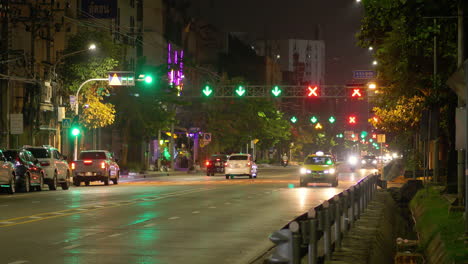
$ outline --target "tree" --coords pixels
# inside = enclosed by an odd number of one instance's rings
[[[58,71],[63,80],[64,88],[61,93],[66,95],[75,93],[81,84],[85,81],[92,78],[105,78],[110,70],[114,70],[120,65],[122,46],[112,42],[111,36],[107,32],[91,31],[83,30],[69,38],[67,48],[63,54],[68,54],[86,49],[92,42],[97,46],[97,50],[91,54],[91,51],[84,52],[68,57],[64,60],[64,66],[59,68]],[[90,83],[81,90],[80,102],[84,102],[79,106],[89,106],[81,111],[80,121],[88,128],[94,129],[111,125],[115,119],[115,109],[113,105],[109,103],[104,103],[102,95],[97,94],[98,87],[104,87],[111,90],[110,86],[102,84]]]

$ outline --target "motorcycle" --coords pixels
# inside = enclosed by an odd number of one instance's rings
[[[282,166],[285,167],[288,165],[288,160],[284,159],[282,161]]]

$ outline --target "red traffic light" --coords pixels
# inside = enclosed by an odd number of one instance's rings
[[[348,119],[348,124],[357,124],[357,117],[353,115],[351,116],[349,116]]]
[[[319,95],[319,90],[318,86],[313,86],[315,87],[309,86],[308,87],[307,92],[307,96],[310,97],[318,97]]]
[[[373,133],[372,135],[372,139],[377,139],[377,134]]]
[[[361,97],[363,96],[363,92],[362,92],[361,88],[353,88],[352,87],[351,92],[352,90],[351,97]]]

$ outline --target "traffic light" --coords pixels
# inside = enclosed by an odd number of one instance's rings
[[[144,82],[148,84],[151,84],[153,81],[153,77],[150,75],[146,75],[144,78]]]
[[[274,87],[271,91],[274,97],[278,97],[282,92],[282,90],[278,87],[280,86],[274,86]]]
[[[315,116],[313,116],[310,118],[310,122],[314,124],[318,122],[318,118]]]
[[[239,85],[235,91],[238,96],[241,97],[245,95],[246,91],[246,89],[241,85]]]
[[[204,95],[204,96],[208,97],[212,95],[213,93],[213,89],[208,85],[206,85],[204,89],[203,88],[202,92]]]
[[[318,130],[323,128],[323,126],[319,123],[318,122],[315,126],[315,130],[316,128]]]
[[[336,119],[334,116],[330,116],[328,120],[331,124],[335,123]]]
[[[362,97],[362,92],[361,88],[352,88],[352,90],[351,97],[358,98],[358,97]]]
[[[367,137],[368,133],[367,131],[362,131],[360,135],[361,139],[365,139]]]
[[[77,126],[75,126],[71,128],[71,132],[72,136],[76,136],[75,137],[80,135],[80,131],[81,132],[79,127]]]
[[[319,95],[319,90],[318,86],[308,86],[307,92],[307,96],[310,97],[318,97]]]
[[[377,139],[377,134],[375,133],[372,134],[372,139]]]
[[[294,116],[293,115],[290,119],[290,121],[294,124],[299,120]]]
[[[348,117],[348,124],[354,125],[357,124],[357,117],[354,115],[352,115]]]
[[[335,136],[338,138],[343,138],[344,137],[343,133],[340,133]]]

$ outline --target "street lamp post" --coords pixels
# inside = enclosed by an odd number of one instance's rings
[[[84,85],[90,82],[95,81],[108,81],[108,78],[93,78],[85,81],[80,85],[76,93],[76,97],[75,114],[77,117],[79,114],[79,94]],[[74,144],[74,160],[77,160],[78,152],[78,134],[75,135]]]

